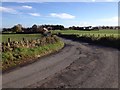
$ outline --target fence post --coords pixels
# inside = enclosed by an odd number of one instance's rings
[[[25,41],[25,38],[23,38],[23,41]]]
[[[11,42],[11,38],[8,38],[8,42],[10,43]]]

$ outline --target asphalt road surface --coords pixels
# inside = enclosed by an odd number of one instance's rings
[[[116,49],[103,47],[90,45],[87,43],[81,43],[70,40],[63,39],[63,40],[66,44],[65,48],[64,48],[60,51],[59,52],[46,57],[41,58],[35,62],[26,66],[21,67],[13,70],[11,72],[5,73],[2,75],[3,82],[2,84],[3,88],[118,88],[118,55],[119,51]]]

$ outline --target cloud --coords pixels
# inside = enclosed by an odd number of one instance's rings
[[[4,12],[13,14],[17,14],[18,13],[15,9],[4,7],[0,7],[0,12]]]
[[[40,16],[40,14],[38,13],[29,13],[29,15],[34,16]]]
[[[25,5],[27,6],[22,6],[23,8],[32,9],[32,7],[30,6]]]
[[[108,2],[114,2],[116,0],[105,0]]]
[[[97,0],[92,0],[92,2],[95,2]]]
[[[95,24],[87,22],[82,22],[78,25],[81,26],[97,26]]]
[[[101,19],[98,21],[107,22],[118,22],[118,17],[116,16],[114,17]]]
[[[54,17],[62,19],[74,19],[75,17],[75,16],[65,13],[51,13],[50,16],[53,17]]]
[[[113,16],[115,17],[104,18],[96,20],[96,21],[102,25],[115,26],[119,25],[118,24],[118,16]]]

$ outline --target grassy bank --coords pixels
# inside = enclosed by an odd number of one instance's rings
[[[35,59],[36,58],[44,56],[57,51],[64,47],[64,43],[62,41],[58,40],[58,41],[52,44],[49,44],[45,45],[32,48],[23,48],[25,47],[21,48],[17,48],[12,51],[10,51],[2,52],[2,68],[4,72],[6,70],[20,65],[27,63],[33,62]]]
[[[100,45],[110,47],[116,48],[120,50],[120,46],[119,48],[120,44],[120,37],[119,30],[111,30],[107,29],[109,30],[93,30],[89,31],[77,30],[56,30],[51,32],[54,34],[56,34],[61,37],[74,40],[76,41],[80,41],[90,43],[97,45]]]
[[[118,38],[110,36],[98,37],[85,35],[81,36],[77,35],[70,34],[72,35],[68,34],[70,35],[62,34],[58,36],[68,39],[70,39],[76,41],[80,41],[90,43],[92,44],[105,46],[110,47],[116,48],[120,50],[120,38]]]

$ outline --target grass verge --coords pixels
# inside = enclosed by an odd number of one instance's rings
[[[49,54],[52,53],[53,53],[63,48],[64,47],[64,43],[61,41],[59,41],[53,44],[49,44],[42,46],[31,48],[17,48],[13,51],[10,51],[2,52],[2,70],[3,72],[15,67],[16,67],[23,64],[35,61],[35,59]]]
[[[119,50],[120,50],[120,38],[118,38],[110,36],[100,37],[90,36],[84,35],[86,36],[81,36],[72,34],[71,36],[70,34],[68,35],[63,34],[59,35],[60,37],[73,40],[75,41],[79,41],[82,42],[80,41],[90,43],[95,45],[99,45],[109,47],[115,48]]]

